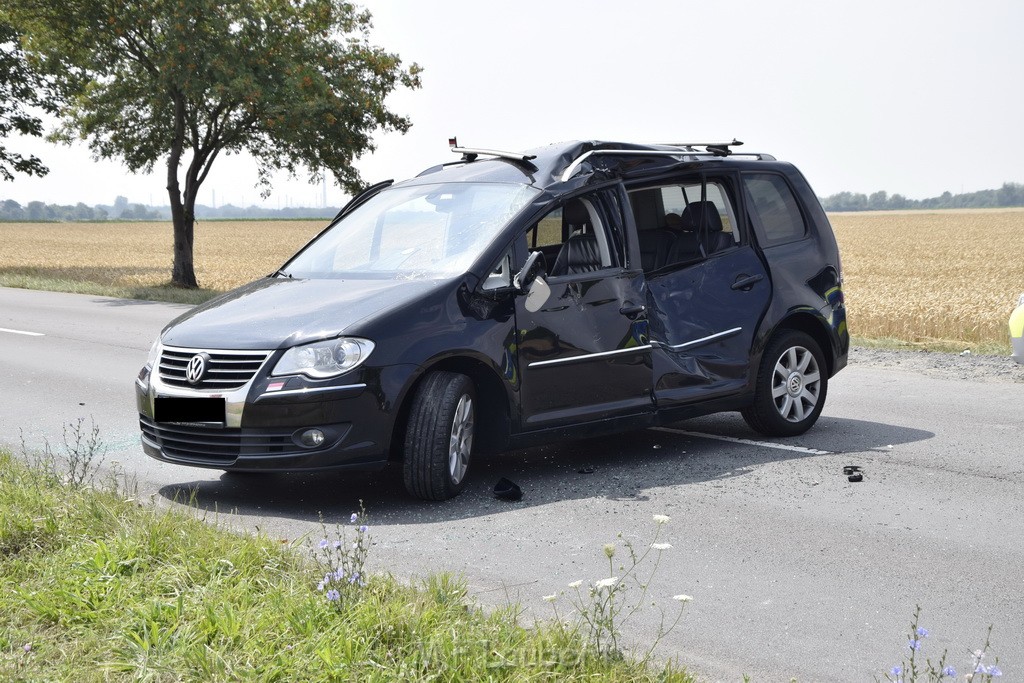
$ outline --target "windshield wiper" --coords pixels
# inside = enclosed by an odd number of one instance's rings
[[[283,270],[279,269],[267,277],[284,277],[289,279],[293,279],[293,276]]]

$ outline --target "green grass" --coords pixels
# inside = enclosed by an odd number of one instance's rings
[[[190,304],[199,304],[209,300],[223,292],[211,289],[187,289],[168,284],[157,287],[123,287],[106,285],[88,281],[64,279],[24,274],[0,273],[0,287],[5,287],[106,296],[118,298]]]
[[[463,581],[441,574],[410,587],[389,576],[376,576],[340,610],[315,589],[318,571],[306,552],[262,537],[233,534],[179,509],[156,509],[115,491],[72,487],[0,450],[0,598],[0,680],[95,681],[107,680],[202,681],[255,680],[268,681],[513,680],[692,681],[688,675],[669,667],[656,670],[630,659],[599,657],[572,627],[543,623],[526,628],[517,623],[517,607],[484,611],[469,601]]]

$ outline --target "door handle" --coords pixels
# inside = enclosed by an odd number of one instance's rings
[[[731,289],[747,291],[755,284],[763,280],[764,276],[760,274],[749,276],[742,276],[731,285]]]
[[[628,317],[633,318],[646,311],[645,305],[639,304],[639,305],[626,302],[620,309],[621,314]]]

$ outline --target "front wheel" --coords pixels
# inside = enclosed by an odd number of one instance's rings
[[[428,500],[446,500],[459,494],[463,488],[472,452],[475,424],[475,392],[473,383],[467,376],[449,372],[437,371],[429,374],[418,387],[414,396],[409,415],[404,446],[403,473],[405,487],[411,495]]]
[[[742,411],[742,416],[749,426],[760,433],[771,436],[794,436],[806,432],[817,420],[823,408],[827,392],[827,369],[822,351],[815,340],[803,332],[788,330],[777,335],[764,351],[756,381],[754,401],[752,405]]]

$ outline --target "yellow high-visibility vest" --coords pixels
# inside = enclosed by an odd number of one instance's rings
[[[1024,337],[1024,303],[1015,309],[1011,315],[1009,324],[1011,338],[1019,338]]]

